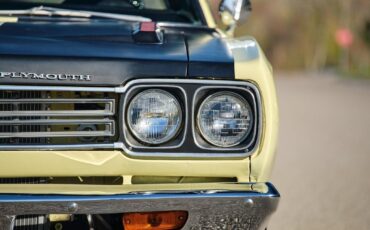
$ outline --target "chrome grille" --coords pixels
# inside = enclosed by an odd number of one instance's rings
[[[24,126],[20,127],[17,125],[5,125],[1,124],[3,122],[12,122],[14,119],[10,116],[4,116],[0,115],[0,128],[0,133],[9,133],[29,131],[42,131],[42,127],[35,125],[29,125],[25,128]],[[45,94],[39,91],[0,91],[0,100],[13,100],[16,98],[29,98],[38,99],[43,98]],[[41,104],[29,104],[7,103],[0,103],[0,113],[3,113],[3,111],[8,111],[12,113],[17,110],[30,111],[38,111],[44,109]],[[47,139],[36,136],[38,137],[34,137],[28,138],[6,139],[0,138],[0,144],[4,144],[33,143],[45,143]],[[21,120],[33,120],[42,118],[37,113],[36,116],[24,116],[19,119]]]
[[[112,93],[98,92],[74,92],[52,91],[30,91],[8,90],[0,90],[0,148],[11,145],[23,145],[42,144],[46,145],[61,144],[84,144],[113,143],[116,137],[115,126],[116,96]]]
[[[48,180],[48,178],[44,177],[25,177],[23,178],[0,178],[0,184],[46,184]]]
[[[47,216],[45,215],[24,215],[20,216],[17,216],[15,220],[14,226],[14,230],[43,230],[50,229],[47,225]]]
[[[123,185],[123,176],[89,176],[87,177],[73,176],[70,177],[24,177],[4,178],[0,178],[0,184],[4,185],[17,184],[68,184],[89,185]]]

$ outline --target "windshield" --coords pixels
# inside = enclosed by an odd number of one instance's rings
[[[192,0],[0,0],[0,10],[13,10],[25,9],[40,6],[46,6],[77,10],[85,10],[101,12],[135,15],[147,17],[155,21],[190,23],[199,23],[198,16],[195,9],[196,7],[191,3],[196,1]]]

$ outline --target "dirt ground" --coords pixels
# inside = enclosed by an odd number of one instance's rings
[[[370,81],[362,80],[352,80],[335,76],[327,73],[321,74],[305,74],[295,73],[283,74],[279,73],[276,81],[280,105],[280,137],[275,167],[273,172],[272,181],[281,193],[282,197],[277,213],[272,218],[269,230],[304,230],[329,229],[342,230],[346,229],[366,230],[370,229]]]

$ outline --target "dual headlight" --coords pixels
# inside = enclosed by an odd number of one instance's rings
[[[204,139],[210,144],[219,147],[230,147],[237,146],[247,138],[252,129],[253,119],[253,115],[251,107],[247,100],[240,95],[230,91],[219,91],[204,98],[196,112],[195,122],[198,131]],[[161,89],[148,89],[135,95],[128,106],[127,115],[128,127],[135,137],[141,142],[152,145],[157,145],[165,143],[175,138],[184,124],[184,114],[181,104],[177,98],[171,93]]]
[[[182,110],[179,102],[173,95],[166,91],[158,89],[151,90],[146,90],[135,96],[129,105],[127,114],[129,127],[136,138],[143,142],[150,144],[162,144],[174,138],[178,132],[182,124]]]

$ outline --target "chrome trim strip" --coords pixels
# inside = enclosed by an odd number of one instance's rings
[[[76,91],[85,92],[111,92],[113,93],[119,91],[121,87],[113,88],[115,87],[85,87],[65,86],[34,86],[14,85],[0,85],[0,90],[14,90],[35,91],[65,91],[72,92]]]
[[[6,151],[11,151],[18,150],[23,151],[27,150],[31,151],[38,150],[48,151],[57,150],[85,150],[106,149],[118,149],[115,143],[110,143],[106,144],[71,144],[65,145],[61,144],[49,145],[51,144],[45,145],[0,145],[0,149]]]
[[[63,103],[61,104],[68,103],[77,103],[75,104],[82,103],[114,103],[114,99],[92,99],[88,98],[82,99],[84,98],[68,99],[59,99],[61,98],[49,99],[37,98],[33,99],[27,98],[19,98],[17,99],[0,99],[0,104],[17,103],[22,104],[31,103],[33,104],[38,103],[36,104],[43,103]]]
[[[191,23],[180,23],[164,21],[161,21],[156,24],[160,27],[164,27],[185,28],[202,29],[214,30],[214,29],[208,27],[204,25],[198,24],[200,25],[195,25]]]
[[[63,125],[61,124],[70,125],[78,125],[83,124],[88,125],[86,124],[95,125],[104,125],[105,129],[101,131],[42,131],[38,132],[34,131],[30,132],[10,132],[12,133],[4,132],[0,132],[0,138],[21,138],[44,137],[89,137],[110,136],[114,136],[115,132],[115,120],[103,120],[105,119],[99,120],[70,120],[66,119],[66,120],[51,119],[49,120],[0,120],[0,125],[6,125],[10,126],[17,125]]]
[[[74,110],[48,110],[42,111],[44,110],[27,111],[23,111],[19,110],[17,111],[1,111],[0,113],[0,117],[18,117],[33,116],[37,117],[54,116],[62,117],[79,116],[84,116],[82,117],[91,116],[111,116],[115,114],[111,112],[106,112],[106,110],[80,110],[82,111]]]
[[[258,205],[252,205],[246,198],[257,200],[273,200],[277,201],[280,195],[274,186],[269,183],[236,183],[234,187],[239,189],[234,191],[224,190],[192,190],[186,191],[180,190],[166,191],[156,190],[128,193],[130,194],[104,195],[45,195],[11,194],[4,194],[0,195],[0,215],[18,215],[37,214],[60,213],[78,214],[113,213],[118,213],[136,211],[179,210],[200,209],[205,206],[212,206],[226,200],[230,207],[224,207],[221,205],[214,206],[218,209],[228,208],[245,204],[258,208]],[[72,202],[74,205],[75,209],[70,209]],[[263,189],[253,189],[254,187]]]
[[[34,98],[36,99],[1,99],[0,104],[61,104],[105,104],[105,110],[44,110],[46,111],[40,110],[32,111],[28,110],[0,111],[0,117],[8,117],[31,116],[91,116],[110,116],[115,114],[115,99],[79,99],[40,99]]]
[[[98,120],[93,120],[85,119],[87,120],[79,119],[75,120],[69,119],[48,119],[44,120],[0,120],[0,125],[26,125],[35,124],[40,125],[67,124],[106,124],[114,122],[113,120],[104,119]]]

